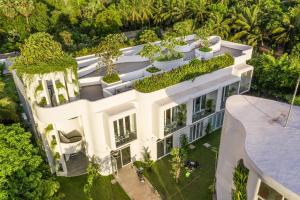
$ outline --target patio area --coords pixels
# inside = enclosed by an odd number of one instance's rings
[[[189,177],[185,177],[185,171],[183,172],[178,184],[176,184],[175,180],[170,172],[171,168],[170,161],[169,163],[170,156],[167,156],[160,160],[155,163],[152,168],[152,171],[145,171],[145,175],[152,185],[161,195],[162,199],[183,200],[206,199],[211,199],[211,193],[209,187],[213,184],[215,173],[215,168],[216,154],[212,150],[208,148],[203,146],[203,144],[208,143],[213,147],[219,147],[220,137],[220,131],[222,130],[218,130],[193,143],[195,148],[191,150],[188,156],[188,160],[196,161],[200,163],[200,167],[194,170]]]

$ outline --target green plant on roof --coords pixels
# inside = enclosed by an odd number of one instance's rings
[[[43,107],[47,105],[47,102],[45,97],[42,97],[40,101],[38,103],[39,106]]]
[[[157,55],[157,54],[161,52],[161,48],[157,45],[156,45],[149,43],[144,45],[142,51],[138,54],[143,57],[149,58],[150,62],[152,63]]]
[[[184,39],[185,39],[185,36],[192,34],[194,31],[194,21],[190,19],[184,21],[178,22],[173,25],[173,29],[176,34],[176,36],[180,36],[180,41],[179,45],[185,45],[187,44]]]
[[[161,62],[164,61],[168,61],[178,59],[183,57],[183,54],[179,52],[176,51],[175,48],[178,45],[180,45],[180,42],[171,34],[165,36],[164,40],[161,41],[161,45],[165,48],[165,51],[161,51],[159,56],[156,59],[156,60]]]
[[[107,83],[112,83],[120,81],[120,78],[118,74],[116,73],[115,73],[108,75],[104,76],[102,80]]]
[[[148,68],[145,70],[151,73],[155,73],[160,71],[162,70],[155,67],[152,67]]]
[[[43,86],[40,82],[39,85],[36,87],[35,92],[35,97],[39,92],[43,91]]]
[[[208,24],[196,30],[196,34],[201,40],[201,44],[200,51],[207,52],[211,51],[213,49],[209,48],[209,37],[212,32],[212,29],[210,25]]]
[[[55,83],[56,87],[58,90],[61,89],[65,89],[65,87],[63,83],[62,83],[58,80],[56,80]]]
[[[72,69],[73,72],[77,79],[77,64],[75,60],[71,57],[64,53],[61,46],[58,42],[54,41],[53,37],[47,33],[41,32],[33,34],[27,39],[26,39],[24,44],[20,47],[20,51],[21,55],[16,59],[14,65],[13,63],[12,69],[16,69],[19,76],[25,75],[30,76],[37,74],[43,74],[55,72],[59,72],[60,71],[66,73],[68,69]]]
[[[145,78],[134,83],[134,87],[138,92],[148,93],[168,87],[184,81],[191,80],[195,79],[195,78],[204,74],[212,72],[229,66],[234,63],[233,57],[228,54],[224,54],[226,55],[219,56],[205,61],[201,61],[197,59],[193,59],[191,62],[180,67],[164,73]]]
[[[123,47],[126,40],[126,36],[123,34],[109,34],[102,40],[98,46],[96,55],[97,54],[101,59],[101,62],[104,62],[106,71],[106,75],[110,76],[111,75],[114,73],[116,73],[115,70],[115,64],[113,63],[122,53],[119,49]]]
[[[48,124],[46,128],[45,127],[45,132],[46,134],[53,130],[53,124]]]
[[[59,94],[58,97],[60,105],[61,104],[66,103],[66,100],[63,94]]]

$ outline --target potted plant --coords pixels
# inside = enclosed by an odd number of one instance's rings
[[[101,58],[101,62],[103,62],[105,66],[106,73],[101,82],[103,88],[117,84],[122,82],[118,74],[115,69],[115,66],[114,61],[118,59],[118,57],[123,53],[119,50],[124,44],[126,38],[124,34],[109,34],[102,40],[98,46],[96,55],[100,57]],[[100,65],[103,63],[98,63]]]
[[[176,38],[169,36],[168,35],[161,43],[161,44],[164,48],[164,50],[161,50],[159,56],[155,58],[153,65],[158,68],[161,69],[167,70],[167,71],[172,69],[175,67],[180,66],[184,64],[183,57],[184,57],[183,54],[175,50],[175,49],[177,42]]]
[[[201,59],[207,60],[213,57],[213,49],[211,48],[210,47],[209,37],[210,33],[211,32],[209,27],[207,25],[196,31],[196,35],[201,39],[200,47],[197,49],[195,49],[195,53],[196,57],[200,58]]]
[[[205,106],[205,109],[207,113],[209,113],[213,111],[213,99],[207,99]]]

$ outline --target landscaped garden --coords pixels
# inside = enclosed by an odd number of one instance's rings
[[[189,177],[185,177],[186,171],[183,171],[177,184],[171,171],[170,156],[167,156],[156,162],[152,166],[151,171],[144,170],[146,171],[144,173],[147,178],[160,194],[163,199],[181,200],[204,199],[211,199],[212,194],[210,188],[214,182],[215,171],[216,157],[216,153],[211,149],[219,146],[220,138],[220,130],[216,130],[218,131],[213,132],[201,139],[192,144],[196,147],[193,150],[189,150],[187,160],[195,161],[199,162],[200,167],[196,169],[191,173]],[[202,145],[205,143],[209,143],[212,147],[212,148],[207,148]]]
[[[102,176],[96,180],[91,191],[91,195],[93,199],[94,200],[129,200],[129,198],[122,188],[120,187],[119,183],[111,184],[112,176]],[[57,177],[58,182],[59,180],[60,186],[60,192],[64,194],[64,200],[76,200],[74,199],[83,200],[88,200],[87,196],[84,192],[84,185],[86,184],[87,180],[87,175],[81,175],[83,176],[71,177]]]

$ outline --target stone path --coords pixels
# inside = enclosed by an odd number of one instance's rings
[[[139,181],[136,171],[135,172],[136,169],[130,165],[128,165],[119,170],[119,171],[117,180],[121,186],[132,200],[159,200],[161,199],[158,193],[156,192],[155,191],[151,185],[146,179],[144,183],[143,183]]]

